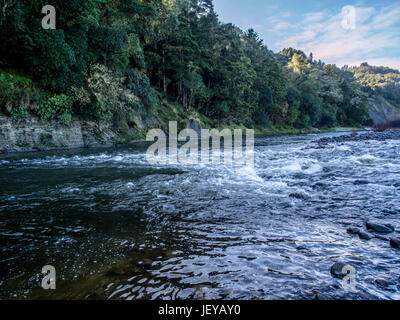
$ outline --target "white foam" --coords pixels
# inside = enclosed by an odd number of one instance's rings
[[[246,166],[244,167],[238,168],[234,171],[238,174],[242,176],[244,176],[252,180],[263,182],[263,179],[260,177],[258,175],[254,168],[250,166]]]
[[[294,162],[289,165],[283,167],[282,169],[283,171],[294,172],[301,172],[302,170],[301,164],[300,163],[296,161],[297,162]]]
[[[368,154],[365,154],[361,156],[353,156],[349,157],[350,160],[355,161],[362,163],[367,163],[380,160],[376,157],[372,155]]]
[[[322,166],[316,163],[314,164],[313,164],[307,169],[303,171],[307,174],[314,174],[322,171]]]

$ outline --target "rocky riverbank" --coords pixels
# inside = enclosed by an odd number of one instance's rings
[[[108,123],[100,122],[78,120],[74,120],[67,124],[63,124],[57,121],[45,121],[35,118],[20,120],[16,120],[10,117],[0,115],[0,153],[43,151],[59,149],[98,147],[102,146],[106,147],[121,143],[127,142],[127,137],[123,136]]]
[[[0,114],[0,154],[8,153],[60,150],[69,149],[101,147],[109,147],[120,145],[128,144],[143,140],[146,132],[152,128],[164,128],[167,132],[168,125],[168,121],[158,116],[149,115],[148,117],[135,116],[135,127],[127,127],[121,126],[112,121],[92,121],[79,118],[72,119],[69,123],[62,123],[56,120],[42,120],[36,117],[32,117],[25,119],[16,119],[6,115]],[[188,121],[182,115],[176,116],[173,112],[167,116],[172,119],[178,118],[178,123],[182,129],[186,127],[194,130],[199,133],[204,124],[199,120],[192,116],[188,116]]]
[[[373,131],[361,134],[353,133],[355,134],[346,135],[335,137],[325,137],[313,142],[322,146],[331,143],[341,143],[355,141],[361,141],[374,140],[379,141],[392,140],[396,140],[400,139],[400,130],[389,130],[381,132],[373,132]]]

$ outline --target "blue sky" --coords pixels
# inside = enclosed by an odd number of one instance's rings
[[[360,1],[304,0],[282,0],[278,1],[264,0],[214,0],[215,9],[222,22],[230,22],[245,30],[253,28],[257,31],[268,47],[276,52],[286,47],[293,47],[303,50],[308,54],[312,52],[316,60],[320,59],[327,63],[334,63],[340,65],[358,65],[363,62],[367,62],[373,65],[383,65],[395,68],[400,70],[400,1],[386,0],[373,1],[369,0]],[[342,8],[349,5],[355,7],[355,28],[346,28],[342,27],[343,19]]]

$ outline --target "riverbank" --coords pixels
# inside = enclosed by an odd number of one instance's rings
[[[129,142],[135,139],[134,132],[121,134],[113,127],[111,123],[103,122],[87,121],[75,119],[66,124],[61,123],[55,120],[45,121],[33,117],[28,119],[18,120],[6,116],[0,115],[0,153],[12,153],[71,149],[99,147],[108,147]]]
[[[0,115],[0,153],[11,153],[43,151],[62,150],[84,148],[112,147],[119,145],[125,145],[144,140],[146,131],[142,125],[142,131],[132,129],[122,131],[111,122],[97,121],[92,121],[76,118],[66,124],[55,120],[46,121],[33,117],[26,119],[16,119],[4,115]],[[263,128],[257,127],[255,130],[255,136],[269,136],[332,132],[347,132],[355,130],[363,130],[360,128],[326,128],[322,129],[314,128],[303,128],[299,129],[291,127],[271,128]],[[187,127],[192,127],[194,122],[197,129],[204,126],[204,121],[189,119],[187,122]],[[233,129],[246,129],[245,127],[231,126],[220,126],[220,130],[227,127]],[[179,126],[185,126],[181,122]]]
[[[396,140],[400,139],[400,129],[393,129],[381,132],[369,132],[362,134],[356,134],[354,133],[350,135],[345,135],[337,137],[328,137],[322,138],[316,141],[315,142],[322,146],[331,143],[338,143],[349,142],[353,141],[353,142],[373,140],[379,141],[392,140]]]
[[[365,128],[357,127],[344,127],[322,128],[301,128],[285,127],[282,128],[257,128],[255,131],[255,136],[269,136],[269,135],[273,136],[280,135],[295,135],[315,133],[323,133],[338,132],[342,132],[363,131]]]

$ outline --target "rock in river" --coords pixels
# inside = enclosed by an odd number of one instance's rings
[[[375,238],[378,239],[386,241],[388,241],[390,240],[386,237],[379,235],[375,235]]]
[[[333,277],[340,278],[342,278],[347,274],[343,272],[343,268],[348,265],[344,263],[336,262],[338,263],[334,263],[331,268],[330,271]]]
[[[350,234],[357,234],[361,231],[357,228],[351,227],[347,229],[347,232]]]
[[[367,222],[366,225],[367,229],[372,230],[379,233],[392,233],[393,231],[393,229],[387,226],[377,224],[369,222]]]
[[[359,238],[365,240],[371,240],[372,238],[369,234],[361,231],[359,233],[358,231]]]
[[[373,237],[369,234],[360,230],[360,229],[353,227],[351,227],[347,229],[347,232],[350,234],[358,235],[360,239],[367,240],[373,239],[371,238]]]
[[[289,197],[298,199],[302,200],[306,200],[307,198],[307,196],[299,193],[291,193],[289,196]]]
[[[391,237],[390,242],[391,247],[395,248],[400,249],[400,238],[392,238]]]
[[[397,285],[393,282],[388,280],[382,279],[376,279],[375,281],[377,285],[381,286],[382,287],[387,288],[391,286],[393,286]]]

